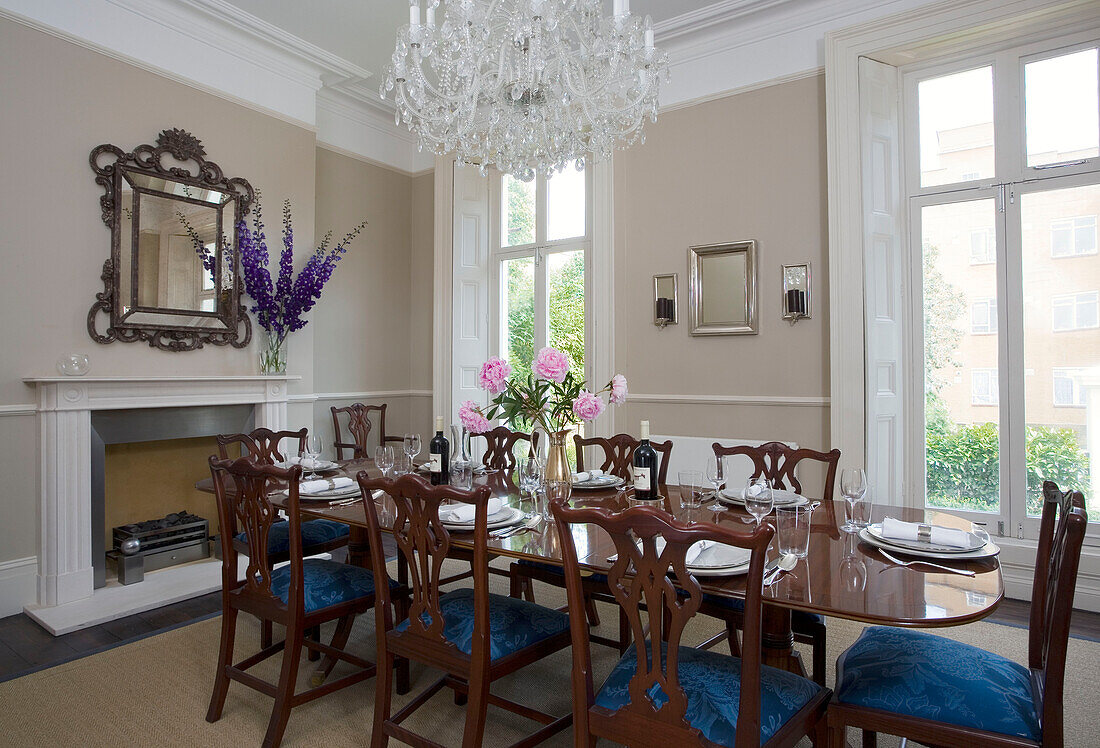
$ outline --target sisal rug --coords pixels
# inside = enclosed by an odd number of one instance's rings
[[[252,746],[261,743],[273,700],[240,684],[232,683],[221,721],[211,725],[205,721],[220,633],[220,616],[0,684],[0,746]],[[293,710],[283,742],[283,746],[345,746],[369,744],[375,685],[371,679]],[[1066,745],[1076,748],[1096,745],[1095,714],[1100,704],[1100,643],[1070,638],[1065,692]],[[494,684],[493,691],[558,715],[571,710],[569,650],[562,651]],[[460,746],[464,713],[445,688],[404,724],[449,746]],[[1027,630],[990,623],[978,623],[937,632],[1026,663]],[[536,728],[532,723],[490,706],[485,746],[506,746]],[[856,639],[863,625],[833,618],[829,623],[829,661]],[[374,661],[373,617],[362,617],[355,625],[351,649]],[[258,648],[259,628],[254,619],[241,615],[237,630],[237,660]],[[721,630],[716,620],[697,617],[685,633],[685,643],[696,643]],[[396,710],[439,674],[412,664],[413,693],[393,698]],[[610,648],[592,647],[598,684],[618,659]],[[538,585],[538,602],[555,606],[565,601],[561,591]],[[252,670],[268,680],[276,680],[279,656]],[[566,730],[543,745],[559,747],[571,745],[571,734]],[[612,607],[600,607],[605,628],[618,625]],[[313,663],[302,662],[299,689],[306,688]],[[495,591],[506,595],[506,581],[496,575],[490,578]],[[898,740],[880,735],[880,746],[898,746]],[[853,732],[848,741],[859,741]]]

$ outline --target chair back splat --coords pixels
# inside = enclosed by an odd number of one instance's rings
[[[258,428],[246,434],[216,435],[219,457],[223,460],[232,459],[227,450],[229,445],[236,443],[241,444],[241,456],[251,456],[257,463],[268,464],[285,461],[289,455],[284,455],[280,450],[280,444],[284,439],[291,440],[288,444],[293,445],[293,440],[297,440],[298,451],[294,457],[306,450],[308,429],[303,428],[298,431],[275,431],[265,428]]]
[[[612,537],[618,556],[607,575],[609,589],[625,613],[633,633],[636,667],[629,683],[629,703],[613,713],[596,706],[587,626],[584,616],[572,616],[574,702],[589,707],[575,710],[575,743],[584,744],[590,734],[624,742],[637,742],[638,735],[649,735],[654,746],[666,741],[680,744],[688,737],[703,742],[699,731],[685,719],[688,702],[678,674],[678,652],[684,628],[702,603],[700,583],[686,570],[686,550],[697,541],[708,540],[748,549],[752,554],[746,582],[745,628],[736,739],[736,746],[758,745],[761,719],[761,587],[767,547],[775,531],[765,523],[751,532],[706,524],[684,525],[658,509],[638,506],[619,513],[600,507],[572,508],[555,501],[552,510],[561,542],[570,610],[583,610],[581,574],[570,525],[585,523],[601,527]],[[655,697],[659,688],[667,700],[658,706]],[[642,613],[648,613],[648,640]]]
[[[574,434],[577,468],[579,472],[585,471],[583,452],[585,446],[598,446],[603,450],[604,459],[600,469],[628,481],[632,479],[632,464],[634,451],[640,442],[630,434],[618,434],[608,438],[598,437],[584,438]],[[658,472],[658,484],[665,484],[673,443],[670,439],[663,442],[651,442],[651,447],[660,454],[660,464]]]
[[[829,452],[822,452],[806,448],[794,449],[780,442],[769,442],[759,446],[739,445],[726,447],[715,441],[713,448],[715,456],[744,455],[750,458],[753,464],[752,478],[756,479],[762,475],[771,481],[775,488],[790,490],[802,494],[803,488],[795,473],[795,467],[803,460],[810,460],[824,463],[827,467],[825,482],[819,498],[828,502],[833,497],[837,470],[841,453],[840,449],[834,449]]]
[[[337,460],[344,459],[345,450],[351,450],[351,459],[361,459],[373,456],[368,443],[372,427],[370,417],[372,413],[377,412],[379,446],[391,442],[402,442],[402,437],[388,436],[386,430],[386,418],[387,404],[375,405],[366,405],[362,403],[354,403],[348,406],[340,408],[334,406],[330,408],[332,415],[335,439],[334,444]],[[344,413],[347,417],[347,428],[352,441],[346,442],[343,437],[340,417]]]
[[[1043,504],[1029,624],[1029,661],[1037,706],[1040,710],[1044,744],[1061,745],[1063,732],[1063,692],[1070,623],[1081,549],[1087,524],[1084,496],[1078,491],[1061,491],[1054,482],[1045,481],[1043,485]]]
[[[472,435],[474,437],[483,437],[487,443],[487,447],[482,459],[482,463],[485,468],[491,470],[511,470],[517,466],[517,461],[513,452],[515,444],[519,441],[531,442],[531,451],[537,450],[539,436],[537,432],[531,434],[511,430],[505,426],[498,426],[492,430]]]
[[[281,521],[279,513],[268,498],[272,483],[281,482],[290,486],[287,508],[292,528],[289,533],[291,572],[291,594],[301,594],[301,534],[298,528],[298,485],[303,470],[299,465],[283,470],[272,465],[260,464],[248,456],[233,460],[220,460],[213,456],[209,458],[221,528],[223,583],[242,594],[259,599],[277,600],[271,589],[272,571],[268,556],[268,536],[272,526]],[[243,580],[238,577],[238,550],[232,539],[242,531],[247,539],[248,565]],[[294,596],[289,605],[294,606]]]

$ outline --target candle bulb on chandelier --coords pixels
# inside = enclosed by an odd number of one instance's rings
[[[410,27],[414,29],[419,27],[420,23],[420,7],[418,2],[414,2],[410,4]]]
[[[614,0],[613,11],[615,17],[629,14],[629,0]]]
[[[654,47],[654,32],[652,28],[647,28],[645,31],[645,46],[647,50],[652,50]]]
[[[435,16],[436,10],[434,6],[429,5],[426,10],[426,25],[431,29],[435,29]]]

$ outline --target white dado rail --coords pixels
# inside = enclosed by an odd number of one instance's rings
[[[278,430],[287,427],[288,382],[301,377],[253,376],[71,377],[31,377],[23,380],[37,387],[37,412],[39,441],[40,540],[38,561],[38,609],[61,606],[101,595],[105,588],[94,590],[91,546],[91,411],[102,410],[253,404],[255,426]]]

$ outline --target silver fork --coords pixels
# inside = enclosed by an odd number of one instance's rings
[[[890,561],[900,566],[908,567],[920,564],[942,570],[948,572],[970,577],[975,577],[975,572],[967,570],[958,569],[941,565],[920,559],[916,559],[908,561],[904,561],[897,558],[881,548],[878,548],[879,552]]]
[[[531,530],[537,527],[542,520],[541,514],[533,514],[522,524],[517,527],[513,527],[503,531],[497,531],[490,533],[494,538],[501,539],[512,537],[514,535]]]

